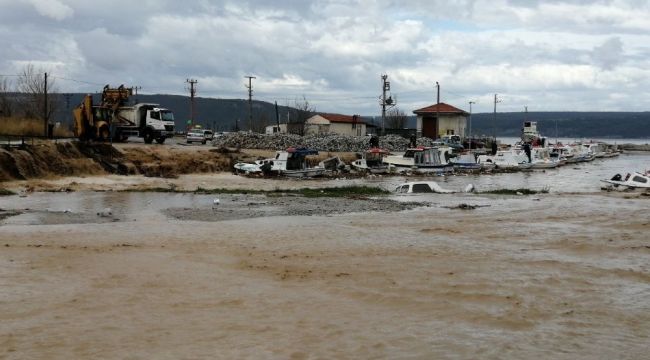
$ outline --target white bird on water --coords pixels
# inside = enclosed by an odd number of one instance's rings
[[[217,198],[216,197],[213,201],[213,203],[212,208],[214,209],[218,207],[220,203],[220,200]]]

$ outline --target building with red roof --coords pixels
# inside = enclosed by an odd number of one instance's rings
[[[307,119],[305,125],[305,134],[326,134],[333,133],[342,135],[361,136],[366,135],[366,123],[357,115],[348,115],[322,113],[313,116]]]
[[[417,132],[418,136],[428,137],[432,139],[437,139],[445,135],[456,135],[465,136],[467,127],[467,118],[469,113],[448,104],[442,102],[437,104],[432,105],[412,111],[417,115]]]

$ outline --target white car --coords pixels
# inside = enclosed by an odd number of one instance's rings
[[[189,130],[186,136],[186,141],[188,144],[194,142],[201,142],[202,144],[206,144],[207,140],[204,133],[204,130]]]
[[[203,130],[204,138],[207,140],[213,140],[214,136],[214,132],[211,130]]]

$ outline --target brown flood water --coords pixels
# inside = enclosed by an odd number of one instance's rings
[[[153,194],[105,194],[80,192],[69,194],[40,194],[26,198],[2,199],[0,208],[31,209],[25,214],[0,221],[0,359],[66,359],[89,358],[124,359],[293,359],[398,358],[421,359],[447,358],[530,359],[638,359],[647,357],[650,347],[650,254],[648,198],[610,194],[550,194],[520,197],[467,195],[461,194],[406,197],[430,205],[416,208],[385,203],[386,211],[363,211],[375,203],[346,199],[306,202],[289,197],[272,203],[255,196],[221,197],[222,208],[211,210],[212,196]],[[486,206],[468,211],[447,208],[463,203]],[[111,205],[111,217],[97,217],[96,212]],[[302,217],[299,210],[314,206],[322,211],[305,212]],[[237,213],[216,220],[208,214]]]

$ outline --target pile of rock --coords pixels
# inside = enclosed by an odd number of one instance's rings
[[[255,133],[241,132],[225,134],[213,140],[213,145],[217,147],[245,148],[250,149],[284,150],[289,147],[297,147],[301,146],[321,151],[340,152],[360,152],[370,148],[370,136],[349,136],[334,134],[311,135],[303,136],[292,134],[274,134],[270,135]],[[397,135],[388,135],[379,137],[379,147],[392,151],[403,151],[407,149],[409,145],[409,140]],[[426,138],[417,138],[417,146],[432,146],[433,140]]]

